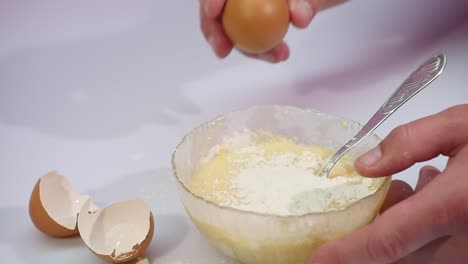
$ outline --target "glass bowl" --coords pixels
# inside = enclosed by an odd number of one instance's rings
[[[217,248],[226,255],[247,264],[293,264],[306,263],[308,257],[317,248],[327,242],[341,237],[371,222],[378,214],[390,186],[391,176],[380,178],[376,192],[338,210],[318,213],[316,212],[299,215],[284,216],[246,211],[215,204],[191,192],[188,186],[197,168],[198,163],[209,150],[224,138],[247,128],[251,131],[266,131],[292,139],[301,144],[312,144],[335,150],[343,145],[359,131],[362,124],[310,109],[302,109],[294,107],[272,105],[274,106],[257,106],[225,114],[201,125],[186,135],[178,145],[172,157],[172,163],[181,200],[192,221],[203,235]],[[356,157],[376,146],[382,140],[372,133],[349,153],[351,157]]]

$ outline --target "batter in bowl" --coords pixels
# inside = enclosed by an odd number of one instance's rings
[[[341,209],[354,202],[375,192],[378,188],[380,180],[360,177],[354,170],[352,158],[348,156],[344,157],[331,173],[329,178],[319,177],[318,174],[323,165],[331,155],[332,151],[318,146],[304,145],[298,144],[287,138],[269,133],[255,133],[248,131],[244,131],[226,139],[211,149],[200,163],[196,174],[190,184],[191,191],[205,199],[220,205],[264,214],[285,215],[300,215],[312,212],[323,212]]]

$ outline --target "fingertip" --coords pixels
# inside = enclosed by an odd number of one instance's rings
[[[224,58],[228,56],[233,48],[233,44],[226,35],[223,29],[221,24],[218,20],[213,20],[205,19],[205,23],[204,28],[206,28],[206,38],[215,53],[218,58]]]
[[[217,35],[218,36],[210,36],[208,40],[214,52],[218,58],[222,59],[228,56],[233,48],[232,45],[225,37]]]
[[[369,177],[370,174],[368,172],[368,167],[360,161],[360,159],[359,158],[354,161],[354,168],[356,172],[360,175],[364,177]]]
[[[271,50],[267,52],[259,54],[244,54],[250,57],[262,60],[267,62],[274,63],[278,63],[286,60],[289,58],[290,52],[288,45],[284,42],[281,43]]]
[[[218,45],[218,50],[217,54],[219,58],[226,58],[231,52],[233,48],[233,45],[227,39],[223,38]]]
[[[381,208],[380,212],[382,213],[389,209],[389,208],[402,201],[408,198],[414,194],[414,191],[412,187],[407,183],[403,181],[399,180],[393,180],[390,187],[384,202]]]
[[[435,174],[439,174],[442,172],[439,169],[431,165],[424,165],[420,170],[420,175],[426,175],[431,176]]]
[[[308,26],[315,15],[315,10],[312,4],[309,0],[290,0],[289,2],[290,6],[291,20],[293,24],[294,25],[298,28],[302,29],[307,27]]]
[[[407,196],[413,194],[414,191],[410,184],[402,180],[393,180],[391,184],[390,190],[392,188],[400,193],[404,194],[404,196]]]
[[[209,36],[207,39],[208,42],[212,50],[215,54],[217,57],[218,55],[218,51],[217,38],[214,36]]]
[[[441,173],[441,171],[433,166],[427,165],[421,168],[419,172],[419,177],[416,186],[415,190],[418,191],[422,189],[432,181],[435,177]]]
[[[365,177],[372,177],[385,176],[383,175],[376,175],[375,170],[378,169],[377,164],[383,159],[383,155],[381,146],[379,144],[378,146],[370,150],[357,158],[354,163],[355,169],[359,174]]]
[[[289,46],[284,42],[283,42],[278,45],[271,51],[273,55],[274,61],[275,62],[281,62],[286,60],[289,58],[290,52]]]

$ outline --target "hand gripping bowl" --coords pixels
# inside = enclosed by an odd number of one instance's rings
[[[246,264],[294,264],[305,263],[309,255],[317,248],[323,244],[347,234],[371,222],[378,214],[390,186],[391,176],[381,178],[377,191],[349,205],[343,209],[327,212],[288,216],[272,215],[240,210],[215,204],[191,192],[188,186],[195,173],[198,163],[204,153],[217,144],[225,137],[246,128],[252,131],[267,131],[293,139],[298,143],[317,145],[335,150],[345,144],[362,126],[358,123],[314,110],[283,106],[256,106],[247,109],[231,112],[199,126],[185,136],[175,150],[172,159],[174,173],[183,205],[194,223],[202,234],[214,245],[225,254]],[[354,158],[376,146],[382,140],[372,133],[349,153]]]

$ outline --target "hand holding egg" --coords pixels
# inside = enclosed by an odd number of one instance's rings
[[[344,2],[346,0],[332,0],[328,1],[314,0],[200,0],[200,10],[201,28],[205,37],[212,47],[216,55],[221,58],[228,56],[234,46],[247,56],[260,59],[271,62],[280,62],[289,58],[289,47],[283,40],[288,30],[290,21],[298,28],[306,28],[318,10],[319,11],[331,6]]]

